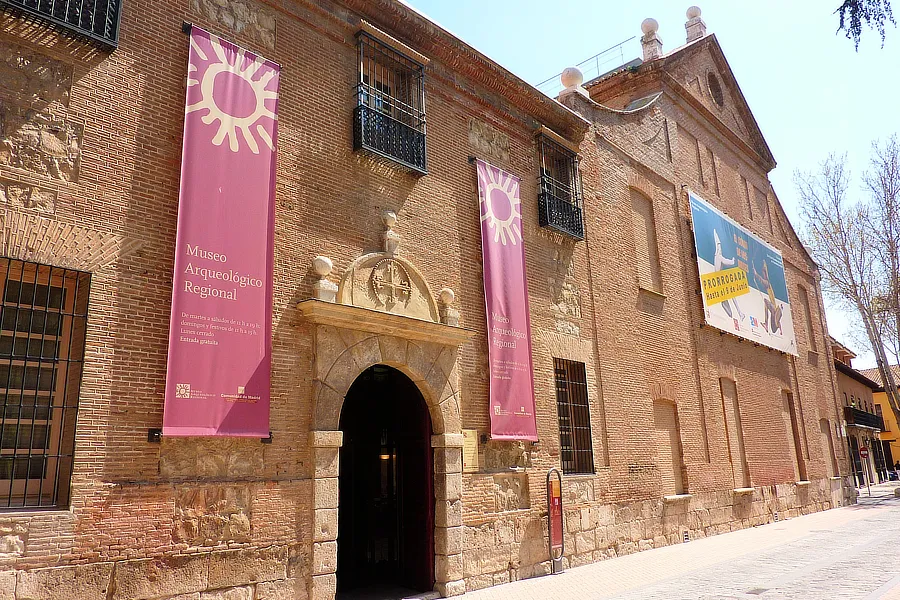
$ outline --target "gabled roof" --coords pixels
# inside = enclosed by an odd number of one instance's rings
[[[635,65],[634,61],[611,72],[587,82],[584,86],[592,96],[603,89],[607,89],[625,85],[630,81],[637,83],[650,76],[654,76],[685,100],[712,124],[740,147],[755,156],[757,162],[768,172],[777,165],[774,157],[748,104],[729,64],[714,33],[705,36],[666,53],[662,57]],[[733,98],[742,124],[746,128],[746,132],[736,131],[730,127],[713,111],[708,108],[701,102],[679,81],[672,74],[676,67],[705,49],[709,51],[725,86]],[[744,141],[744,135],[749,139],[749,143]]]
[[[860,373],[874,381],[877,385],[876,391],[884,391],[884,385],[880,372],[878,368],[872,368],[860,370]],[[891,365],[890,368],[894,378],[900,388],[900,365]]]
[[[861,371],[857,370],[836,359],[834,361],[835,368],[840,372],[865,385],[874,391],[880,391],[882,388],[880,375],[877,380],[873,379],[866,374],[868,372],[872,369]],[[873,370],[877,372],[877,368]]]

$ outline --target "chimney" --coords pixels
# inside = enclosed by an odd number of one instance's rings
[[[705,36],[706,34],[706,25],[701,16],[701,9],[696,6],[691,6],[686,13],[687,21],[685,25],[686,33],[686,42],[690,43]]]
[[[662,40],[658,37],[657,33],[659,25],[655,19],[651,18],[647,18],[642,22],[641,27],[643,34],[641,41],[643,49],[643,61],[647,62],[661,57],[663,53],[662,50]]]

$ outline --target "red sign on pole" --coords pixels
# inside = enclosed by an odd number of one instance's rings
[[[866,447],[862,447],[859,449],[859,453],[861,457],[862,458],[868,458],[868,448]]]
[[[561,487],[561,475],[557,469],[551,469],[547,476],[547,490],[548,512],[549,546],[550,556],[552,563],[552,573],[562,572],[560,561],[564,553],[563,518]]]

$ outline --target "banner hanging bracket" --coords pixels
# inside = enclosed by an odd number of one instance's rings
[[[192,30],[192,23],[185,21],[183,21],[181,28],[182,33],[186,35],[190,35]]]

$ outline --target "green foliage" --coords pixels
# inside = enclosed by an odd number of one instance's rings
[[[896,24],[892,14],[890,0],[845,0],[835,12],[839,15],[839,24],[838,31],[843,31],[848,39],[853,39],[857,51],[864,25],[877,30],[880,35],[883,48],[885,39],[885,29],[886,23]]]

